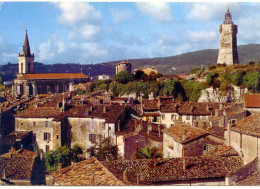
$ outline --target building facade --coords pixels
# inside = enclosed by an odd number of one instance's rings
[[[116,65],[116,74],[117,74],[122,71],[127,71],[131,73],[131,62],[130,64],[128,60],[126,61],[122,61]]]
[[[232,18],[229,8],[225,15],[225,19],[223,23],[224,24],[219,25],[219,32],[220,36],[219,43],[219,53],[218,57],[217,64],[224,64],[228,65],[239,64],[239,61],[237,47],[237,36],[236,38],[237,32],[237,25],[236,25],[232,22]]]

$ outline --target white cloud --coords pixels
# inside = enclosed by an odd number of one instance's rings
[[[113,17],[113,22],[116,23],[120,23],[124,21],[132,18],[133,16],[132,12],[128,9],[121,10],[117,9],[114,9],[110,11]]]
[[[85,57],[94,57],[105,56],[107,55],[107,51],[101,48],[100,47],[97,43],[93,42],[85,42],[81,44],[81,48],[83,53],[82,55]]]
[[[65,45],[63,41],[58,39],[57,36],[52,36],[46,43],[42,43],[39,48],[39,61],[49,61],[55,58],[56,56],[65,52]]]
[[[217,31],[213,30],[207,31],[209,30],[203,30],[199,31],[187,31],[187,36],[191,41],[196,42],[210,42],[214,41],[219,38],[218,37]]]
[[[64,2],[56,4],[59,9],[61,10],[62,14],[58,17],[58,21],[61,23],[65,24],[72,25],[78,22],[90,22],[100,20],[102,17],[100,12],[95,10],[95,8],[87,3],[78,2],[76,3],[67,2]]]
[[[2,60],[5,62],[10,62],[14,60],[17,60],[18,54],[16,53],[10,53],[10,54],[3,52],[2,55]]]
[[[190,20],[202,21],[203,22],[212,21],[215,19],[223,19],[224,21],[224,16],[227,10],[228,6],[228,4],[226,3],[190,3],[192,4],[188,4],[188,8],[190,8],[191,9],[187,17]],[[229,6],[231,10],[231,12],[236,12],[240,11],[240,5],[236,3],[229,3]]]
[[[173,20],[170,7],[169,4],[168,4],[164,2],[137,2],[136,5],[141,11],[144,15],[148,15],[153,17],[154,20],[161,22],[169,22]]]
[[[79,33],[85,40],[91,40],[91,39],[96,37],[99,34],[100,30],[100,26],[86,23],[84,24],[78,28],[74,28],[74,31]]]

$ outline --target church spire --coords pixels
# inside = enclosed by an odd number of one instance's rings
[[[28,57],[34,56],[34,53],[32,56],[30,49],[29,41],[28,37],[27,30],[26,30],[24,42],[23,49],[23,51],[21,55],[25,55],[23,56]]]
[[[223,23],[226,24],[233,24],[232,20],[232,16],[229,10],[229,6],[228,9],[225,15],[225,19]]]

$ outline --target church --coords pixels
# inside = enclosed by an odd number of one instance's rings
[[[24,42],[23,49],[22,53],[19,53],[18,60],[18,70],[17,77],[14,81],[12,88],[12,97],[24,97],[35,96],[39,94],[52,93],[61,93],[67,91],[71,85],[76,84],[89,82],[89,78],[85,74],[81,73],[34,73],[34,58],[35,58],[34,54],[31,54],[27,30],[26,30]]]

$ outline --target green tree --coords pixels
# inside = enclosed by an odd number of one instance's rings
[[[231,78],[231,82],[233,85],[240,86],[243,84],[243,75],[238,73],[236,73],[232,75]]]
[[[161,158],[162,156],[162,155],[158,149],[154,148],[149,148],[145,147],[138,150],[138,159],[148,159],[157,158]]]
[[[195,81],[189,81],[185,80],[187,81],[183,81],[182,84],[183,87],[186,95],[189,101],[193,102],[197,102],[199,98],[201,95],[202,90],[206,88],[206,87],[203,83]]]
[[[133,81],[134,79],[134,75],[130,73],[127,71],[121,71],[123,72],[119,72],[115,77],[115,81],[120,82],[118,83],[126,84],[130,81]]]
[[[260,81],[259,83],[260,77],[260,73],[257,71],[249,73],[247,73],[247,74],[243,76],[243,86],[249,89],[250,91],[255,92],[259,92],[260,90],[259,86],[260,84],[259,85]]]
[[[113,144],[111,137],[104,137],[100,134],[101,135],[97,135],[96,139],[93,141],[90,142],[94,145],[86,151],[89,152],[89,153],[91,157],[95,157],[100,161],[106,160],[106,157],[108,157],[113,160],[116,160],[120,158],[118,151],[118,149],[117,145]]]
[[[206,78],[206,83],[210,85],[213,85],[213,83],[217,76],[217,73],[213,72],[212,72],[208,74]]]

